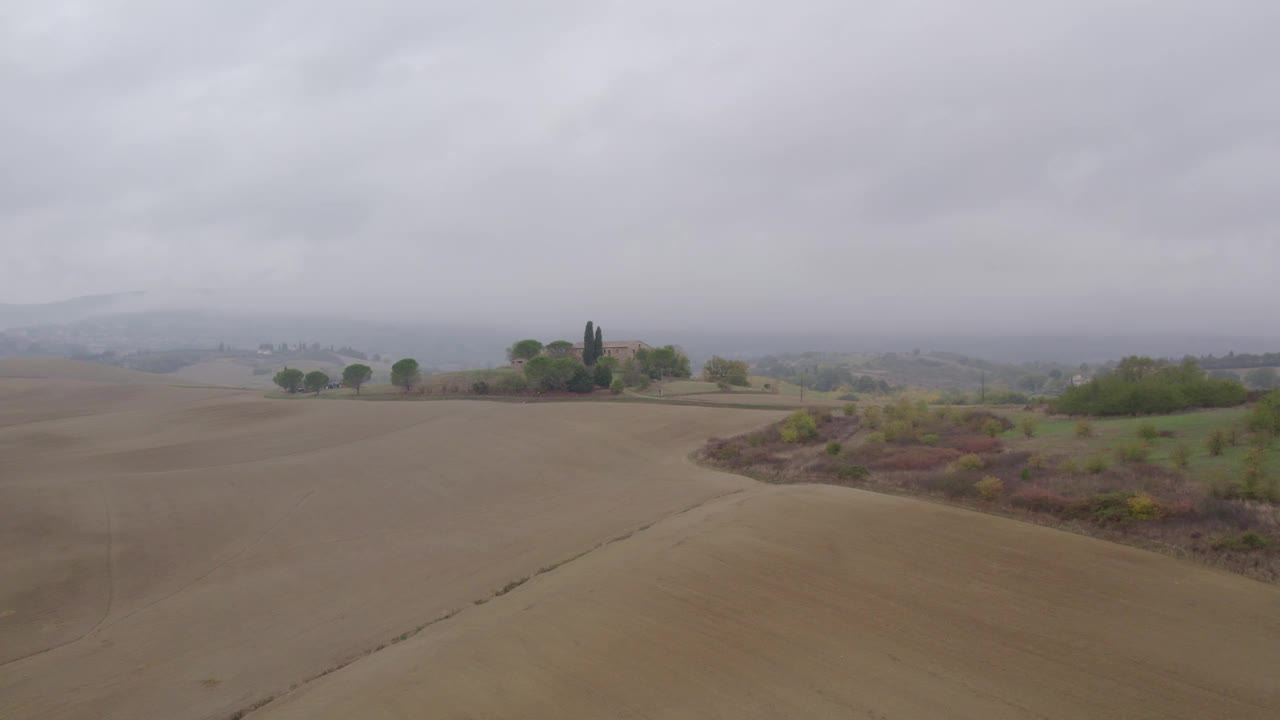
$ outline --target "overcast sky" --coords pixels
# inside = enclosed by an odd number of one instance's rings
[[[6,0],[0,4],[0,302],[39,302],[96,292],[208,288],[259,302],[357,308],[386,319],[404,302],[423,320],[524,322],[564,314],[576,325],[590,315],[608,327],[784,326],[842,332],[1247,331],[1274,326],[1280,281],[1280,7],[1276,0],[1025,0],[857,2],[421,2]]]

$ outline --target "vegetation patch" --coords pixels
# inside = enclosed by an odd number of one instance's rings
[[[725,440],[711,440],[698,455],[706,462],[774,482],[826,482],[887,492],[923,495],[1092,535],[1191,557],[1268,581],[1280,582],[1280,484],[1271,452],[1272,434],[1261,430],[1245,435],[1235,428],[1243,419],[1271,413],[1273,407],[1191,413],[1157,419],[1079,420],[1040,416],[1027,423],[1020,416],[983,409],[937,408],[902,399],[883,407],[871,406],[838,413],[802,411],[760,431]],[[1221,444],[1220,456],[1211,456],[1202,443],[1216,436]],[[1252,420],[1248,427],[1267,428],[1269,420]]]
[[[1072,415],[1114,416],[1170,413],[1191,408],[1228,407],[1243,404],[1248,396],[1247,390],[1236,380],[1211,377],[1192,359],[1177,365],[1147,357],[1131,356],[1122,360],[1112,372],[1096,377],[1085,384],[1069,388],[1053,403],[1056,411]]]

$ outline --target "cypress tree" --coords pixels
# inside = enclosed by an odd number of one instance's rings
[[[598,359],[604,356],[602,328],[598,325],[595,329],[593,348],[594,359],[598,361]]]
[[[595,360],[595,335],[592,321],[588,321],[585,326],[582,358],[584,365],[590,366],[594,364]]]

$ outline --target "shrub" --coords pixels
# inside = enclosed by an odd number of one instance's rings
[[[1060,463],[1058,470],[1062,473],[1071,476],[1079,475],[1081,471],[1079,463],[1074,458],[1069,458]],[[1105,460],[1103,460],[1104,468],[1105,470]]]
[[[1207,438],[1206,444],[1209,455],[1214,457],[1222,455],[1226,444],[1226,436],[1222,429],[1215,429],[1213,433]]]
[[[929,474],[916,481],[919,487],[926,492],[936,492],[953,499],[968,496],[974,494],[974,481],[962,475],[934,474]]]
[[[722,461],[731,461],[737,459],[740,455],[740,448],[728,442],[713,447],[710,453],[713,458]]]
[[[1269,545],[1269,539],[1257,532],[1250,531],[1235,535],[1224,536],[1215,541],[1212,546],[1216,550],[1226,550],[1251,551],[1263,549]]]
[[[1029,439],[1035,436],[1038,426],[1038,420],[1032,416],[1024,416],[1019,422],[1019,427],[1025,438]]]
[[[1044,460],[1042,456],[1038,454],[1033,454],[1028,458],[1027,463],[1028,468],[1035,470],[1040,468],[1044,465]]]
[[[1255,446],[1250,449],[1245,459],[1239,487],[1239,495],[1244,498],[1261,500],[1270,498],[1271,492],[1263,487],[1265,460],[1265,450],[1263,446]]]
[[[486,395],[490,393],[490,388],[487,382],[483,380],[480,380],[471,384],[471,390],[472,394],[481,395]]]
[[[1019,476],[1022,481],[1030,481],[1032,477],[1031,467],[1024,467],[1020,472]]]
[[[1070,499],[1052,491],[1032,486],[1020,490],[1010,497],[1009,502],[1013,506],[1032,511],[1056,514],[1065,514],[1073,503]]]
[[[788,443],[802,443],[817,436],[817,423],[815,417],[806,410],[797,410],[781,422],[779,429],[782,441]]]
[[[495,382],[495,388],[499,393],[506,394],[512,394],[521,393],[525,391],[527,387],[527,383],[523,374],[512,373],[503,376]]]
[[[979,470],[985,467],[985,463],[980,456],[973,454],[969,454],[960,457],[953,463],[952,468],[955,471],[974,471]]]
[[[580,393],[589,393],[593,391],[595,387],[594,374],[582,365],[576,365],[570,378],[567,385],[567,389],[573,392]]]
[[[982,425],[982,430],[985,435],[990,438],[995,438],[1005,430],[1004,425],[997,420],[992,419],[987,421]]]
[[[859,479],[867,477],[870,473],[868,469],[862,465],[846,465],[839,468],[836,473],[838,477],[846,479]]]
[[[857,417],[858,413],[858,408],[856,403],[852,402],[846,403],[843,407],[843,411],[846,417]]]
[[[1149,495],[1140,491],[1127,500],[1129,516],[1135,519],[1142,520],[1149,520],[1157,518],[1161,513],[1161,508],[1157,501]]]
[[[609,387],[610,393],[616,395],[618,395],[622,393],[624,389],[624,383],[622,378],[618,377],[613,379]]]
[[[1171,455],[1171,459],[1174,466],[1180,470],[1186,470],[1189,466],[1192,455],[1192,451],[1190,446],[1184,442],[1180,442],[1174,446]]]
[[[883,432],[873,432],[868,435],[864,444],[869,445],[884,445],[887,441],[887,440]]]
[[[1264,396],[1257,404],[1247,421],[1249,431],[1273,435],[1280,435],[1280,390],[1275,390]]]
[[[993,476],[986,476],[973,486],[983,500],[988,501],[995,500],[1003,492],[1004,484],[1002,480]]]
[[[892,442],[911,437],[913,427],[910,422],[903,420],[894,420],[885,424],[883,429],[883,433],[887,441]]]
[[[842,444],[837,441],[831,441],[826,444],[825,450],[826,454],[833,456],[839,455],[842,450]]]
[[[936,446],[940,441],[940,436],[935,433],[925,433],[918,436],[918,442],[927,446]]]
[[[965,454],[972,453],[981,454],[997,452],[1002,447],[1002,443],[998,438],[976,437],[971,437],[958,440],[954,444],[954,448]]]
[[[1073,507],[1077,512],[1088,517],[1094,521],[1100,523],[1124,521],[1130,517],[1129,504],[1130,494],[1122,492],[1111,492],[1094,495],[1079,502]]]
[[[1088,420],[1081,419],[1077,422],[1075,428],[1075,434],[1077,438],[1089,438],[1093,436],[1093,424]]]
[[[915,446],[901,449],[873,460],[869,466],[877,470],[902,471],[915,471],[939,468],[956,458],[955,452],[948,449],[932,448]]]
[[[1084,464],[1084,470],[1088,473],[1094,475],[1100,474],[1106,471],[1108,467],[1107,459],[1101,454],[1090,457]]]
[[[1149,449],[1145,444],[1138,442],[1128,442],[1117,447],[1115,451],[1118,461],[1125,463],[1142,463],[1147,462],[1149,455]]]
[[[594,366],[592,373],[592,378],[596,386],[603,388],[607,388],[612,385],[613,377],[613,371],[609,364],[597,362]]]
[[[882,421],[882,412],[880,407],[876,406],[870,406],[863,410],[864,421],[870,429],[876,430],[880,428]]]
[[[1239,444],[1239,430],[1237,426],[1233,424],[1234,425],[1229,425],[1224,434],[1224,438],[1227,445],[1234,447]]]
[[[1154,423],[1148,422],[1143,422],[1138,427],[1136,432],[1137,438],[1147,441],[1155,441],[1159,436],[1159,432]]]

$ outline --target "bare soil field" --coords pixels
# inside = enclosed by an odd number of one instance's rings
[[[771,413],[658,406],[441,402],[430,403],[274,402],[249,391],[165,387],[151,382],[151,375],[61,363],[20,367],[0,363],[0,718],[222,718],[453,611],[469,606],[509,584],[701,501],[748,486],[749,480],[692,466],[685,456],[708,434],[737,432],[767,420]],[[112,370],[109,382],[76,379]]]
[[[537,578],[518,589],[308,685],[249,716],[257,720],[436,718],[1055,718],[1275,718],[1280,707],[1280,593],[1272,586],[1132,548],[964,510],[850,489],[827,486],[759,486],[697,507]]]
[[[0,718],[230,718],[274,696],[249,718],[582,718],[643,717],[1274,718],[1280,710],[1280,588],[1145,551],[928,502],[826,486],[770,486],[694,466],[686,456],[710,436],[731,436],[782,418],[778,412],[635,403],[345,402],[267,400],[252,392],[162,386],[128,373],[101,379],[92,367],[0,367]]]

